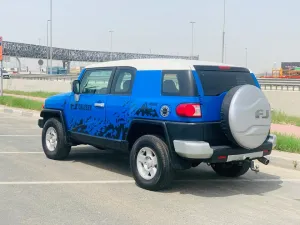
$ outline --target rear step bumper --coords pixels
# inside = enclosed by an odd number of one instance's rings
[[[200,159],[203,161],[212,163],[219,162],[225,162],[238,161],[248,159],[255,159],[260,158],[267,155],[270,155],[272,150],[276,145],[277,140],[276,135],[269,135],[267,140],[259,147],[255,149],[250,150],[241,148],[233,148],[229,146],[210,146],[210,144],[206,142],[200,141],[190,141],[174,140],[174,144],[175,152],[180,156],[184,158],[193,159]]]

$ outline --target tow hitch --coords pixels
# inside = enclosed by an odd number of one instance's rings
[[[250,166],[251,170],[257,173],[259,172],[259,165],[255,165],[254,161],[252,160],[251,159]],[[262,163],[262,164],[267,165],[269,164],[269,160],[267,158],[263,157],[259,158],[257,160]]]
[[[253,160],[250,162],[250,166],[251,170],[257,173],[259,172],[259,165],[255,165],[254,161]]]

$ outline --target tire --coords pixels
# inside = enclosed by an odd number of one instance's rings
[[[174,175],[174,171],[171,164],[171,159],[169,155],[168,148],[165,142],[160,138],[156,136],[152,135],[145,135],[137,139],[135,142],[130,153],[130,164],[132,173],[137,185],[142,188],[147,190],[154,191],[165,189],[170,185],[173,179]],[[149,165],[151,168],[152,174],[147,171]],[[139,161],[138,162],[138,157],[143,160]],[[142,165],[141,161],[145,162]],[[147,157],[147,155],[149,159],[147,162]],[[156,161],[154,160],[156,155]],[[156,166],[154,165],[157,161]],[[154,171],[156,167],[156,172]]]
[[[43,128],[42,135],[42,144],[45,155],[50,159],[57,160],[62,160],[68,157],[69,154],[71,149],[71,146],[65,143],[64,132],[63,127],[60,121],[59,121],[55,118],[51,118],[46,121],[46,122]],[[49,142],[47,145],[47,130],[48,132],[52,131],[52,135],[54,133],[53,139],[51,140],[55,140],[55,133],[57,142],[56,147],[55,145],[49,146]]]
[[[214,171],[219,175],[225,177],[238,177],[243,175],[249,170],[250,166],[250,162],[246,161],[239,161],[241,162],[231,163],[219,163],[213,164],[211,165]]]
[[[101,150],[102,151],[106,149],[99,147],[92,145],[91,146],[98,150]]]
[[[242,85],[231,88],[225,96],[222,103],[220,115],[221,119],[221,127],[224,133],[233,145],[241,147],[245,149],[255,149],[262,145],[267,138],[271,125],[271,108],[268,100],[260,88],[253,85]]]
[[[195,168],[196,167],[197,167],[202,163],[200,162],[194,162],[190,165]]]

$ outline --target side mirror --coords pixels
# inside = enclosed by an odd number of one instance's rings
[[[80,94],[80,81],[78,80],[74,80],[72,83],[72,90],[74,94]]]

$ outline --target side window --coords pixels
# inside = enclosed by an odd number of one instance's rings
[[[166,73],[163,77],[163,93],[169,95],[178,95],[179,93],[179,87],[177,74],[171,74]]]
[[[193,75],[191,71],[183,70],[176,70],[174,71],[163,71],[162,74],[162,89],[161,91],[162,95],[171,96],[197,96],[198,92],[196,84]]]
[[[81,88],[80,92],[84,94],[106,94],[108,90],[109,81],[113,73],[113,69],[101,69],[97,70],[88,70],[85,74],[81,82]]]
[[[130,94],[132,89],[134,78],[135,71],[132,69],[117,69],[115,77],[113,82],[112,89],[112,94]]]

